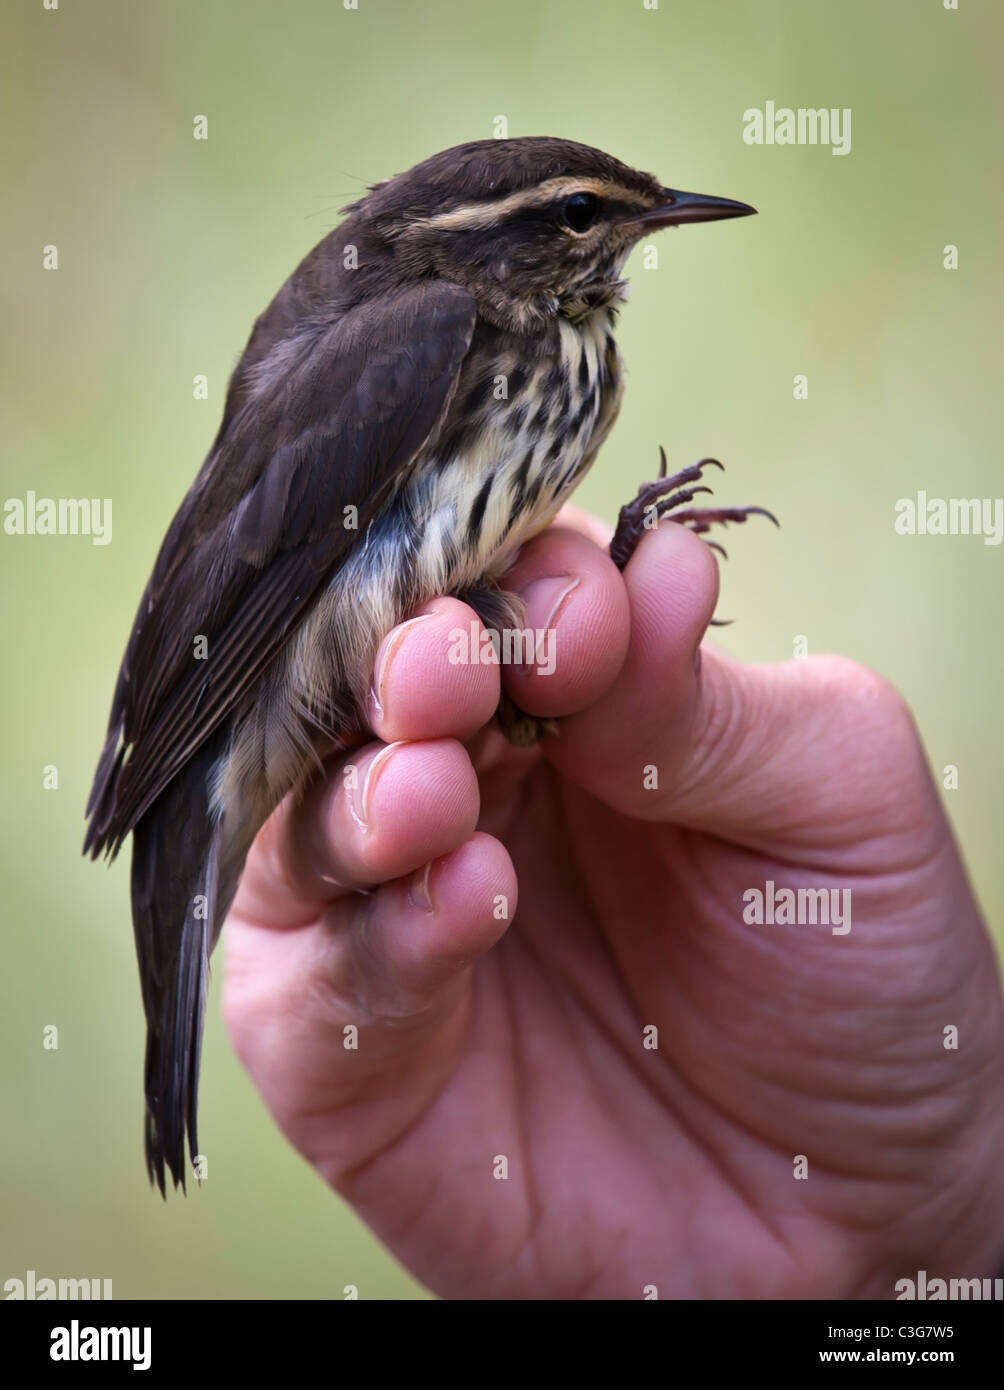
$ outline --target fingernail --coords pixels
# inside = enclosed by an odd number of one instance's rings
[[[546,631],[553,626],[566,599],[580,584],[580,578],[566,576],[541,578],[533,582],[521,593],[527,608],[528,621],[531,626]],[[537,621],[536,615],[542,612],[547,615],[543,622]]]
[[[424,612],[402,623],[384,640],[378,653],[373,681],[369,693],[370,702],[375,712],[381,716],[384,712],[384,687],[389,668],[389,663],[400,647],[410,628],[434,615],[430,612]]]
[[[432,860],[413,875],[409,889],[409,899],[413,906],[426,913],[432,913],[435,909],[430,889],[430,877],[432,865]]]
[[[370,801],[379,770],[384,766],[390,754],[405,741],[398,740],[383,747],[367,764],[361,780],[355,779],[348,785],[348,804],[351,815],[361,829],[366,832],[369,828]]]

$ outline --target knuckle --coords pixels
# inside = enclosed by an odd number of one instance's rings
[[[805,664],[815,683],[817,718],[821,726],[842,735],[847,757],[846,767],[869,768],[877,786],[885,787],[893,800],[902,799],[907,788],[919,789],[928,779],[926,759],[918,729],[907,701],[890,681],[872,669],[852,659],[833,656],[806,659]]]
[[[808,658],[806,664],[816,681],[819,693],[827,703],[837,703],[856,718],[872,721],[885,727],[913,733],[914,721],[906,700],[889,680],[871,668],[850,658],[833,655],[821,655]]]

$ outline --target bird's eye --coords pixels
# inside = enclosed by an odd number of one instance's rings
[[[600,204],[597,195],[587,192],[581,192],[570,195],[563,203],[561,209],[561,221],[571,230],[577,233],[585,232],[593,225],[598,214]]]

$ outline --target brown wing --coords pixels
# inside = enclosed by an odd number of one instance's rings
[[[434,431],[450,402],[474,329],[476,310],[472,297],[459,286],[434,281],[352,309],[333,325],[315,325],[281,341],[254,367],[242,400],[170,526],[143,598],[119,675],[106,744],[90,795],[85,852],[113,854],[160,793],[253,686],[322,586],[360,540],[399,476]],[[358,508],[358,530],[344,526],[344,508]],[[206,638],[207,659],[196,659],[195,641]]]

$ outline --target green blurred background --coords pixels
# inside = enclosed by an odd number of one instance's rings
[[[740,0],[643,6],[642,0],[361,0],[355,12],[335,0],[61,1],[56,12],[33,0],[3,13],[2,496],[112,497],[114,541],[0,535],[3,588],[3,969],[0,1069],[0,1276],[110,1276],[116,1297],[340,1297],[350,1283],[365,1297],[408,1298],[424,1294],[278,1136],[228,1048],[218,1017],[218,963],[205,1051],[202,1138],[211,1166],[203,1190],[165,1205],[148,1190],[141,1158],[141,1013],[127,906],[127,854],[109,872],[80,858],[84,806],[124,642],[160,538],[215,434],[227,378],[259,310],[362,187],[457,142],[489,136],[501,114],[511,135],[556,133],[600,146],[676,186],[753,201],[758,218],[662,235],[657,270],[632,262],[634,289],[619,337],[631,373],[620,423],[578,499],[608,518],[652,471],[660,442],[676,467],[712,452],[729,465],[718,495],[775,509],[784,525],[732,531],[719,613],[737,620],[717,640],[746,660],[787,659],[801,634],[812,652],[843,651],[889,675],[913,704],[935,769],[958,765],[959,789],[944,793],[989,921],[1002,923],[1002,551],[973,537],[900,537],[892,529],[896,499],[912,495],[994,497],[1001,489],[1001,138],[999,67],[1004,15],[996,0],[962,0],[954,13],[937,0]],[[742,112],[765,104],[852,108],[852,151],[743,144]],[[209,401],[193,400],[193,376],[208,375]],[[41,269],[46,244],[58,245],[59,271]],[[59,1050],[43,1050],[42,1028],[58,1025]],[[808,375],[809,399],[793,400],[794,374]],[[945,244],[959,246],[959,270],[943,269]],[[195,116],[208,116],[209,140],[192,139]],[[58,767],[59,790],[43,790],[44,766]]]

